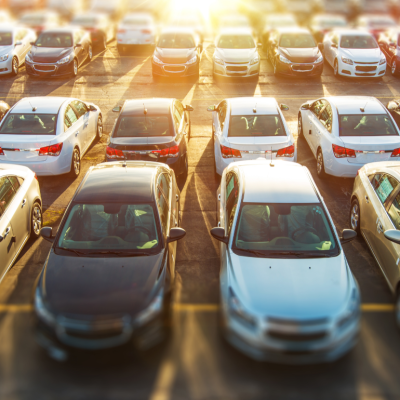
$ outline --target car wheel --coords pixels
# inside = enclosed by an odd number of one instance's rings
[[[31,219],[31,230],[30,237],[36,239],[40,236],[40,232],[42,225],[42,212],[41,208],[40,203],[36,201],[33,206],[32,208]]]
[[[302,121],[302,117],[300,112],[298,115],[298,137],[300,138],[304,138],[303,128]]]
[[[391,67],[391,72],[393,76],[397,75],[397,66],[395,58],[392,62]]]
[[[337,60],[335,60],[334,65],[334,69],[333,73],[334,71],[334,76],[338,77],[339,74],[338,69],[338,64]]]
[[[323,156],[321,149],[318,149],[317,156],[317,173],[320,178],[325,178],[326,176],[324,165]]]
[[[274,59],[273,68],[273,72],[276,77],[278,74],[277,65],[277,61],[278,60]]]
[[[17,76],[19,71],[19,64],[18,59],[15,55],[12,60],[12,70],[11,74],[14,76]]]
[[[72,76],[73,75],[75,78],[78,74],[78,63],[76,59],[74,59],[73,64]]]
[[[96,139],[99,140],[100,140],[103,134],[103,131],[102,118],[100,115],[98,118],[97,124],[96,135]]]
[[[350,213],[350,223],[351,229],[352,229],[358,233],[360,233],[360,210],[359,203],[357,199],[354,199],[351,204]]]
[[[104,35],[102,39],[103,39],[102,42],[102,50],[105,50],[107,47],[107,39],[105,35]]]
[[[70,174],[73,178],[77,178],[79,176],[81,168],[81,162],[79,150],[76,147],[73,152],[71,163],[71,169]]]
[[[89,45],[88,52],[88,58],[89,62],[91,61],[93,57],[93,52],[92,47],[93,46]]]

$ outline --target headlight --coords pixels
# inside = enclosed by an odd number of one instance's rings
[[[292,62],[288,59],[285,57],[281,55],[280,54],[279,59],[280,61],[287,64],[291,64]]]
[[[153,59],[154,63],[159,64],[164,64],[159,58],[154,55],[153,54]]]
[[[353,61],[351,59],[345,58],[342,56],[341,58],[343,63],[345,63],[349,65],[353,65]]]
[[[234,318],[241,323],[252,330],[256,327],[257,323],[256,318],[251,315],[245,311],[239,300],[236,296],[231,288],[229,288],[229,311],[233,318]]]
[[[214,61],[215,63],[220,65],[224,65],[224,61],[221,59],[217,57],[214,57]]]
[[[146,309],[139,313],[135,319],[135,320],[139,325],[143,325],[155,318],[158,314],[159,315],[163,308],[163,299],[164,291],[162,288]]]
[[[250,61],[250,65],[253,65],[258,63],[259,61],[259,57],[257,56],[255,57]]]
[[[43,301],[39,288],[37,288],[35,294],[34,304],[36,313],[39,319],[46,323],[47,325],[54,326],[56,322],[55,316],[47,309]]]
[[[322,55],[313,63],[319,63],[323,62],[323,56]]]
[[[360,308],[360,299],[357,290],[354,288],[352,292],[351,298],[344,315],[341,316],[337,324],[339,328],[343,328],[345,326],[349,323],[350,323],[358,316]]]
[[[62,60],[57,61],[57,64],[63,64],[67,63],[72,59],[72,55],[68,55],[68,56],[61,59]]]
[[[2,56],[0,56],[0,63],[1,61],[5,61],[10,57],[8,56],[10,55],[6,54]]]
[[[26,61],[32,63],[33,62],[28,53],[25,58]]]
[[[379,63],[379,65],[385,64],[386,62],[386,58],[382,58]]]
[[[187,61],[186,65],[187,63],[188,65],[196,63],[197,59],[197,56],[196,55],[188,61]]]

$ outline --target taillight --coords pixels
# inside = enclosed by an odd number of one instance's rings
[[[398,149],[394,149],[391,155],[391,157],[400,157],[400,148],[396,148]]]
[[[38,179],[36,172],[35,174],[34,172],[34,177],[37,181]]]
[[[111,147],[107,146],[106,150],[106,154],[108,158],[113,159],[125,159],[125,157],[122,151]]]
[[[59,156],[61,152],[63,145],[63,143],[60,143],[49,146],[43,147],[39,149],[39,156]]]
[[[241,154],[240,150],[233,149],[225,146],[221,145],[221,154],[223,158],[241,158]]]
[[[335,158],[347,158],[345,157],[352,158],[356,158],[355,150],[346,148],[341,146],[335,145],[333,143],[332,147]]]
[[[0,155],[5,155],[3,150],[0,146]]]
[[[158,154],[160,158],[161,157],[164,157],[175,158],[179,156],[179,146],[177,145],[171,147],[162,149],[163,150],[153,150],[152,153],[154,154]]]
[[[286,147],[278,150],[276,156],[277,157],[293,157],[294,155],[295,150],[295,146],[293,145]]]
[[[151,34],[151,30],[145,29],[144,28],[141,32],[144,34]]]

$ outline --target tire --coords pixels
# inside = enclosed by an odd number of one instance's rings
[[[334,76],[337,77],[339,76],[338,68],[338,64],[337,60],[335,60],[334,65],[334,70],[333,68]]]
[[[103,127],[102,118],[100,115],[98,118],[96,130],[96,140],[100,140],[103,134]]]
[[[79,67],[78,68],[78,63],[77,59],[74,59],[73,64],[72,76],[75,77],[78,75],[78,71]]]
[[[322,179],[326,178],[326,175],[324,166],[323,155],[321,149],[318,149],[317,156],[317,173],[318,177]]]
[[[349,216],[350,227],[359,234],[360,234],[360,208],[359,203],[357,199],[354,199],[351,204],[351,206]]]
[[[106,50],[107,46],[107,39],[105,35],[104,35],[102,39],[101,48],[102,50]]]
[[[17,76],[19,72],[19,62],[17,57],[15,55],[12,60],[12,68],[11,75],[13,76]]]
[[[300,112],[298,115],[298,137],[300,138],[304,138],[303,126],[302,121],[302,117]]]
[[[88,52],[88,57],[87,57],[89,62],[91,62],[91,61],[93,57],[93,50],[91,45],[89,45]]]
[[[43,220],[42,217],[42,212],[40,204],[37,200],[33,205],[31,213],[31,228],[30,237],[36,240],[37,239],[39,238]]]
[[[393,76],[396,76],[398,73],[396,60],[394,58],[391,65],[391,72]]]
[[[72,155],[71,164],[70,176],[74,178],[74,179],[78,177],[80,173],[81,169],[81,162],[79,150],[76,148],[75,148]]]

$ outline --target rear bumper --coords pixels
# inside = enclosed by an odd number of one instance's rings
[[[153,36],[144,36],[136,38],[131,38],[124,36],[119,36],[118,34],[117,39],[117,46],[130,46],[132,47],[140,45],[144,46],[145,45],[154,45],[155,43],[155,37]]]
[[[70,158],[65,161],[65,157],[57,156],[59,157],[47,157],[46,161],[36,162],[19,161],[11,162],[4,159],[0,155],[0,163],[12,165],[22,165],[29,168],[39,176],[54,176],[59,175],[70,172]]]

